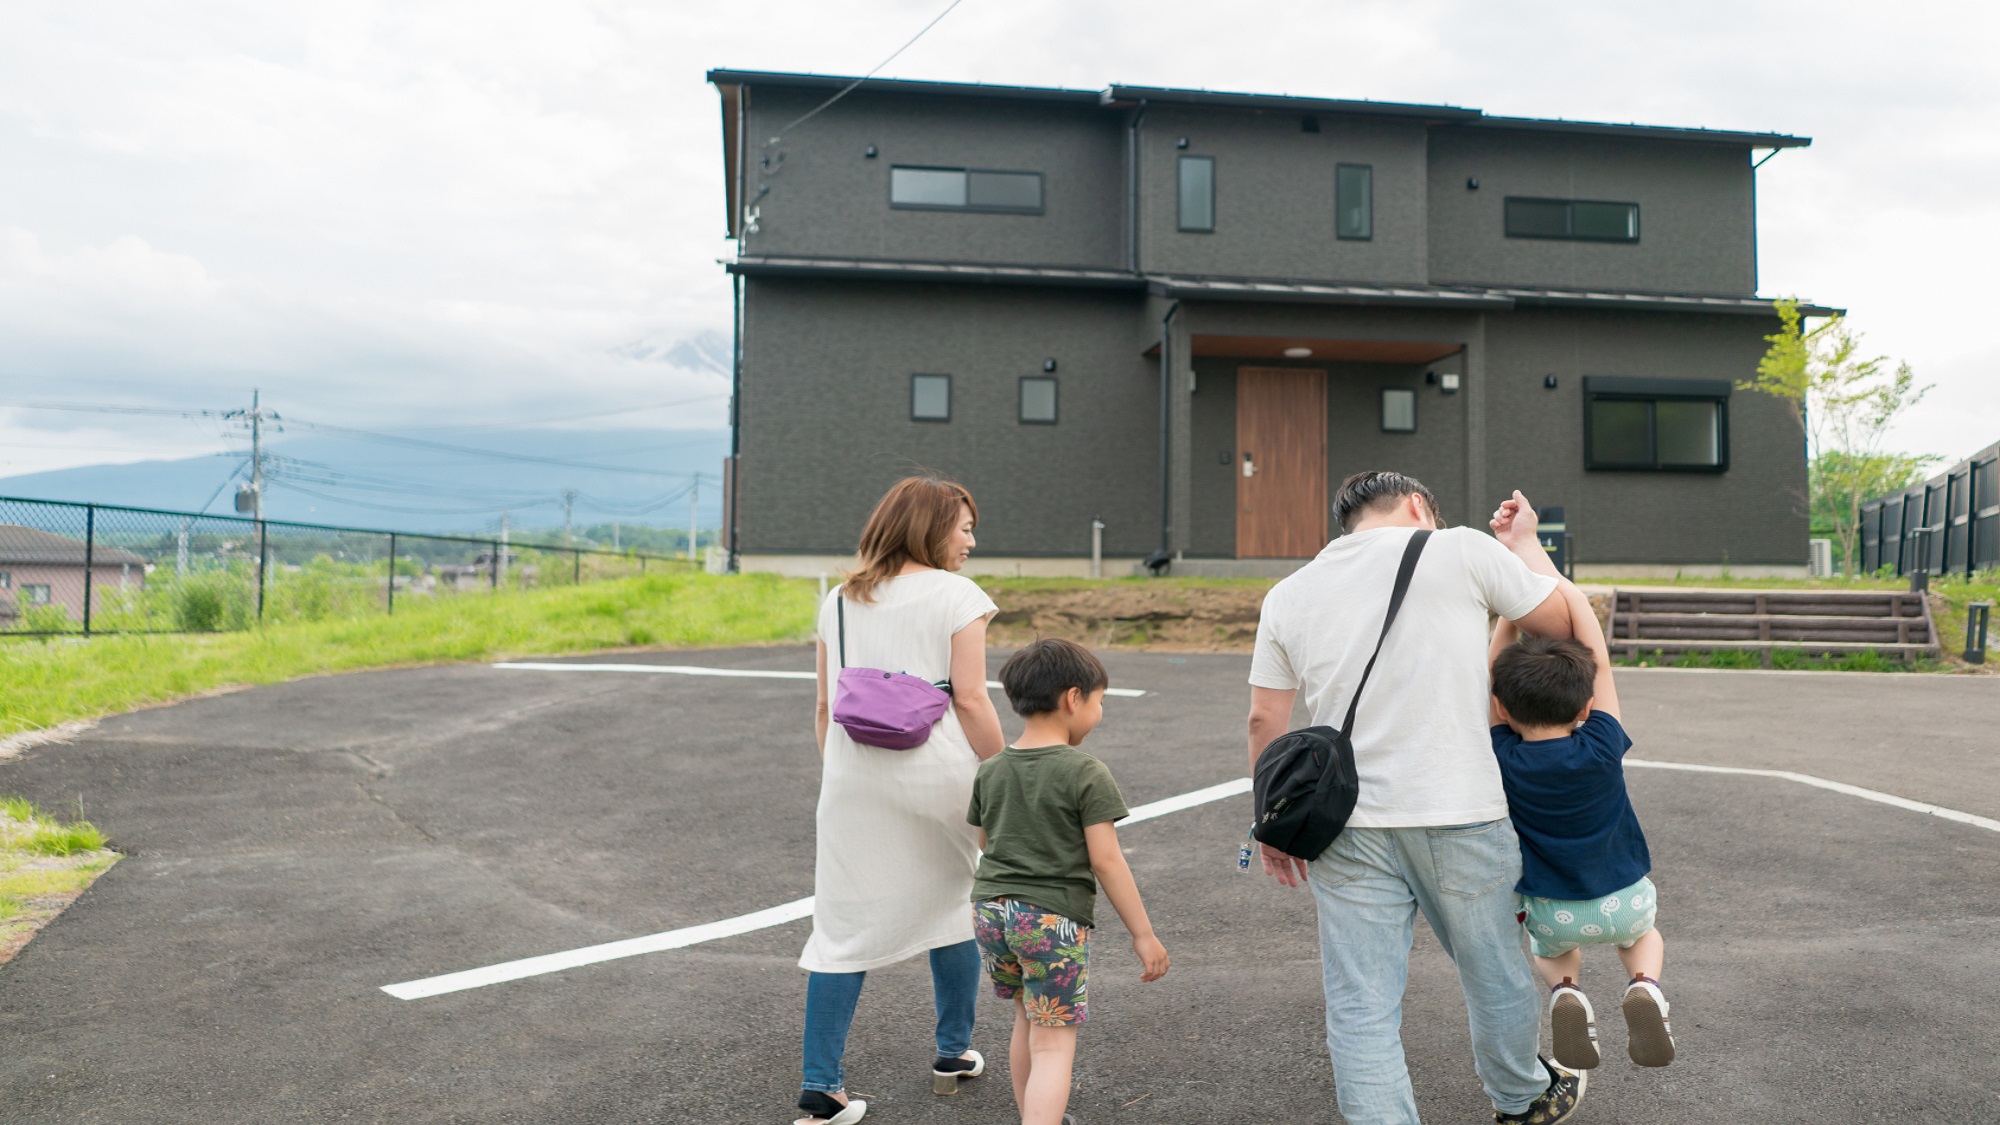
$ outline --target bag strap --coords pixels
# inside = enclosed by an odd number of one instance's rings
[[[844,591],[837,587],[834,593],[837,605],[837,627],[839,662],[840,669],[844,670],[846,666],[844,636]]]
[[[1351,738],[1360,698],[1386,638],[1403,602],[1420,556],[1431,531],[1419,529],[1412,534],[1401,559],[1385,618],[1375,649],[1366,665],[1346,713],[1340,732],[1343,738]]]

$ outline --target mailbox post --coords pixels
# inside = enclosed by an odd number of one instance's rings
[[[1539,510],[1538,539],[1543,549],[1549,554],[1551,561],[1559,573],[1567,577],[1573,577],[1571,553],[1572,537],[1566,528],[1565,509],[1561,506],[1550,506]]]

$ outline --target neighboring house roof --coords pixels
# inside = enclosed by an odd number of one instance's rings
[[[0,565],[64,565],[81,567],[85,563],[86,545],[84,541],[24,526],[0,524]],[[92,566],[147,566],[148,560],[131,552],[98,544],[89,553]]]
[[[1318,283],[1259,278],[1136,274],[1125,271],[1076,267],[1039,267],[937,262],[791,256],[745,256],[727,264],[728,271],[753,276],[810,276],[1007,285],[1070,286],[1146,289],[1167,297],[1215,300],[1260,300],[1336,304],[1471,308],[1499,311],[1522,306],[1556,306],[1767,315],[1773,312],[1772,298],[1719,295],[1559,289],[1514,286],[1436,285],[1380,283]],[[1802,316],[1832,316],[1841,310],[1801,302]]]
[[[1467,107],[1172,88],[1111,85],[1098,92],[1075,89],[893,79],[858,79],[831,75],[716,69],[708,72],[708,81],[721,87],[742,85],[838,92],[851,84],[859,91],[935,96],[1051,101],[1125,108],[1145,102],[1295,112],[1419,118],[1442,124],[1718,144],[1756,148],[1804,147],[1812,138],[1787,134],[1485,115],[1482,110]]]

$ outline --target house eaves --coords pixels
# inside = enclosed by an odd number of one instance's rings
[[[988,98],[1066,102],[1081,105],[1096,105],[1100,100],[1100,91],[1092,90],[897,79],[861,79],[830,75],[715,69],[707,72],[707,81],[718,86],[747,85],[760,88],[789,88],[833,94],[853,84],[857,92],[887,93],[924,96]]]
[[[1126,271],[1076,267],[1018,266],[974,263],[824,258],[786,256],[745,256],[724,264],[729,272],[754,277],[792,276],[882,280],[1141,289],[1146,279]]]
[[[1774,149],[1810,146],[1812,138],[1775,133],[1745,132],[1696,128],[1479,115],[1476,120],[1457,122],[1462,127],[1473,129],[1494,129],[1687,142]]]
[[[0,565],[27,566],[33,565],[82,567],[85,563],[87,547],[84,541],[20,525],[0,525]],[[94,567],[147,565],[147,559],[122,549],[99,545],[89,552],[89,560]]]
[[[1100,101],[1108,107],[1132,106],[1142,101],[1154,104],[1177,104],[1240,109],[1373,116],[1387,116],[1451,122],[1477,120],[1483,115],[1481,110],[1454,106],[1383,102],[1360,99],[1341,99],[1118,85],[1114,84],[1101,93]]]

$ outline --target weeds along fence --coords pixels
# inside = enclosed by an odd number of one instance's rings
[[[300,621],[394,613],[399,604],[450,597],[478,596],[692,568],[691,561],[654,554],[449,535],[427,535],[151,509],[0,497],[0,635],[213,632],[246,629],[260,622]]]

